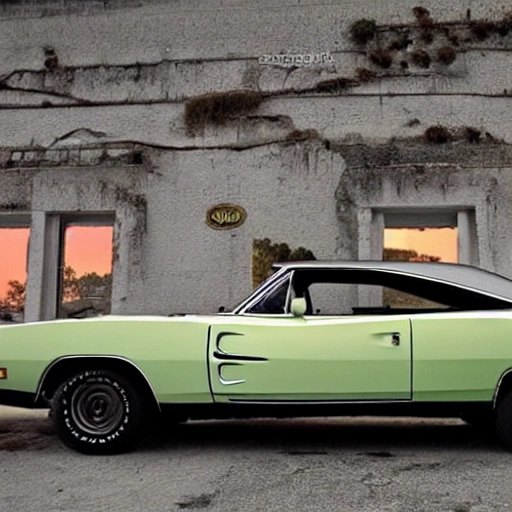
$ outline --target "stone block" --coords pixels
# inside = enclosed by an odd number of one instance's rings
[[[69,152],[69,159],[68,164],[74,166],[79,165],[81,160],[81,156],[80,151],[79,149],[70,149]]]
[[[120,149],[108,149],[107,151],[107,155],[112,158],[116,159],[127,156],[131,153],[131,149],[122,148]]]
[[[88,166],[96,165],[100,162],[103,157],[104,153],[104,149],[81,149],[80,152],[80,164],[83,165],[90,165]]]

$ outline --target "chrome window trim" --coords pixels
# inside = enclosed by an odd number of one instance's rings
[[[281,268],[265,281],[250,295],[234,308],[231,314],[240,314],[253,304],[267,289],[278,277],[285,273],[289,272],[289,269]]]
[[[238,315],[250,317],[267,318],[294,318],[294,316],[290,313],[281,313],[277,314],[265,313],[253,313],[246,312],[242,313],[239,313]]]
[[[297,400],[267,400],[269,401],[261,400],[233,399],[229,397],[229,402],[233,403],[242,404],[271,405],[332,405],[355,404],[383,404],[406,403],[412,403],[413,399],[377,400],[328,400],[324,401],[304,400],[305,401]]]
[[[294,274],[296,270],[326,270],[341,271],[345,272],[362,270],[402,276],[410,278],[449,286],[501,301],[512,305],[511,298],[503,295],[497,294],[471,286],[466,286],[460,283],[450,281],[445,279],[422,275],[416,272],[412,272],[405,268],[401,270],[394,268],[382,268],[381,264],[385,265],[390,262],[347,262],[343,261],[337,262],[319,262],[299,262],[287,263],[280,265],[273,266],[278,269],[275,274],[266,281],[250,296],[243,302],[233,310],[232,314],[247,314],[246,310],[266,292],[268,287],[273,285],[275,279],[288,272]],[[422,265],[433,265],[435,264],[409,263],[409,265],[418,265],[418,269]],[[436,265],[449,265],[447,264],[442,264],[436,263]],[[497,276],[508,280],[508,279],[496,274]]]
[[[374,261],[346,261],[340,260],[339,262],[335,261],[328,262],[324,261],[300,262],[285,263],[281,265],[276,265],[275,268],[291,270],[309,270],[368,271],[399,275],[451,286],[460,289],[468,291],[505,302],[510,303],[512,308],[512,298],[505,295],[501,295],[472,286],[468,286],[461,283],[433,276],[427,276],[406,269],[386,268],[386,264],[398,262]],[[404,262],[403,264],[409,267],[413,265],[419,268],[423,265],[440,265],[447,266],[451,265],[455,266],[475,268],[475,270],[489,273],[507,281],[512,281],[504,276],[466,265],[459,264],[439,263],[424,263]]]
[[[387,273],[400,275],[415,278],[420,280],[433,282],[438,284],[442,284],[452,286],[452,287],[468,291],[484,296],[499,300],[503,302],[512,302],[508,298],[488,292],[472,287],[468,286],[464,286],[460,284],[438,278],[434,278],[417,274],[407,272],[403,272],[394,270],[378,269],[370,269],[372,270],[383,273],[383,272]]]
[[[287,295],[285,301],[285,309],[284,314],[291,314],[291,297],[293,289],[293,282],[295,273],[295,269],[290,272],[290,277],[288,287]]]
[[[132,361],[122,356],[106,355],[71,355],[69,356],[63,356],[56,359],[47,366],[39,381],[36,393],[35,402],[37,402],[41,396],[43,385],[48,374],[55,365],[65,360],[72,359],[98,359],[98,358],[119,360],[129,364],[140,373],[146,382],[151,392],[160,412],[160,405],[155,392],[151,384],[142,370]]]

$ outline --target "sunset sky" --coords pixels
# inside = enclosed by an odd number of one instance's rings
[[[101,275],[112,272],[112,246],[113,228],[108,226],[106,227],[91,227],[73,226],[67,228],[65,232],[65,266],[70,266],[74,268],[79,276],[85,273],[93,272]]]
[[[456,228],[432,228],[428,229],[386,229],[384,236],[384,248],[409,249],[414,249],[420,254],[426,254],[441,257],[441,262],[450,262],[455,263],[458,261],[457,246],[457,239],[458,233]]]
[[[65,234],[65,264],[73,267],[79,275],[89,272],[95,272],[101,275],[111,272],[112,262],[112,227],[91,227],[73,226],[67,228]],[[441,261],[450,262],[457,262],[457,229],[449,228],[439,229],[385,229],[384,246],[388,248],[413,249],[418,252],[441,257]],[[9,280],[18,280],[22,282],[26,281],[26,261],[28,245],[29,229],[25,228],[7,229],[3,227],[0,231],[0,298],[4,297],[7,289]]]
[[[112,241],[113,227],[89,227],[73,226],[67,228],[65,234],[65,264],[73,267],[79,276],[88,272],[95,272],[101,275],[111,272],[112,264]],[[2,228],[0,232],[0,298],[4,297],[7,289],[9,280],[18,280],[22,282],[26,281],[26,267],[29,233],[29,228]]]

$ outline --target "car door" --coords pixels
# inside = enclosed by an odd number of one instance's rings
[[[252,317],[247,315],[221,325],[211,325],[208,352],[210,378],[213,395],[216,401],[346,401],[411,400],[411,339],[409,318],[402,316],[327,317],[313,316],[300,318],[290,317]]]

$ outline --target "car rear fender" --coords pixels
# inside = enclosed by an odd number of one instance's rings
[[[512,367],[503,372],[497,384],[494,395],[493,402],[493,409],[497,407],[498,402],[510,391],[512,390]]]
[[[114,356],[104,355],[100,356],[80,355],[74,355],[70,356],[64,356],[54,360],[48,365],[40,378],[36,394],[36,405],[51,400],[55,392],[62,383],[80,371],[88,369],[105,369],[117,372],[130,379],[141,392],[148,401],[153,404],[156,410],[160,412],[160,407],[154,391],[148,379],[139,367],[134,363],[128,359],[118,356]]]

